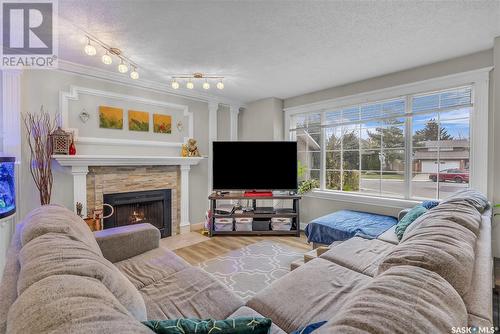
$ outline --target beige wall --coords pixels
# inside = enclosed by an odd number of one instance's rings
[[[59,108],[59,91],[69,91],[70,85],[74,85],[122,94],[136,96],[148,99],[163,101],[183,105],[187,105],[194,116],[194,136],[197,140],[202,155],[208,155],[208,103],[200,102],[166,94],[110,82],[60,71],[53,71],[33,70],[22,73],[22,97],[21,112],[38,112],[42,104],[45,110],[55,115]],[[207,158],[198,165],[192,167],[190,174],[190,223],[198,223],[202,221],[207,207],[208,167]],[[21,180],[20,191],[22,198],[20,217],[39,205],[38,194],[28,169],[28,162],[29,156],[25,138],[26,133],[23,127],[23,156],[21,168]],[[69,208],[73,208],[72,176],[55,162],[54,167],[54,181],[52,202],[64,205]],[[120,149],[119,154],[163,154],[167,155],[180,154],[178,148],[174,152],[165,148],[132,147]],[[112,154],[118,152],[117,147],[100,145],[96,154]]]
[[[238,139],[241,140],[283,140],[283,101],[276,98],[268,98],[249,103],[239,114],[238,121]]]
[[[489,130],[490,140],[489,139],[490,149],[490,162],[489,166],[490,172],[489,178],[490,190],[491,196],[494,203],[500,203],[500,37],[496,37],[494,44],[494,64],[495,68],[492,72],[491,77],[493,79],[490,84],[490,104],[491,115],[490,122],[491,126]],[[498,225],[499,218],[497,218],[497,224],[493,224],[493,238],[492,242],[493,248],[493,252],[496,257],[500,257],[500,228]]]
[[[284,108],[292,107],[310,103],[352,95],[405,84],[434,78],[491,66],[493,65],[493,50],[491,49],[476,53],[440,62],[398,72],[345,85],[330,88],[294,97],[288,98],[284,100]]]

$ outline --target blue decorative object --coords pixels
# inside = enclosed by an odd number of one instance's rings
[[[308,334],[312,333],[317,329],[326,323],[328,321],[322,321],[320,322],[312,323],[293,332],[290,334]]]
[[[317,218],[307,225],[305,229],[305,234],[308,238],[308,242],[314,242],[328,245],[335,241],[346,240],[356,236],[362,237],[368,239],[376,238],[381,234],[393,226],[397,223],[397,218],[389,216],[357,211],[345,210],[341,210],[336,212]]]
[[[0,157],[0,219],[11,215],[15,213],[16,209],[15,196],[15,157]]]
[[[439,201],[431,200],[427,200],[422,202],[421,206],[429,210],[439,205]]]

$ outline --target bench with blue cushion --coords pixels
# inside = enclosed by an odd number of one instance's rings
[[[398,222],[397,218],[390,216],[350,210],[342,210],[317,218],[311,221],[304,230],[309,242],[324,244],[329,245],[333,242],[346,240],[356,236],[362,237],[368,239],[375,239]]]

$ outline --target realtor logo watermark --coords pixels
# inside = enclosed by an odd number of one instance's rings
[[[0,68],[5,69],[51,69],[57,67],[58,53],[57,14],[58,5],[57,0],[41,0],[13,1],[4,0],[0,1],[2,13],[1,12],[2,22],[1,26],[2,32],[2,51]]]

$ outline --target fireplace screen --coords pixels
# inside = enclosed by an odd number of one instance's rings
[[[114,210],[114,214],[104,220],[104,229],[109,228],[140,223],[149,223],[156,227],[160,230],[162,237],[171,236],[171,190],[167,189],[160,190],[107,194],[104,195],[104,203],[111,205]],[[111,210],[105,206],[104,216],[110,215]]]

